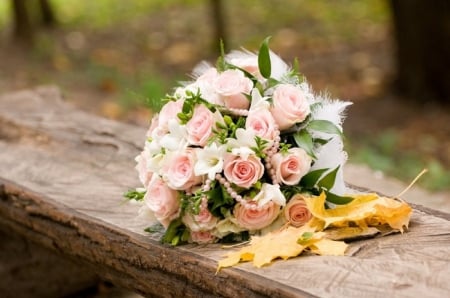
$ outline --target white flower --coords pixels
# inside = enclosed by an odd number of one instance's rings
[[[188,96],[187,92],[194,94],[196,94],[199,90],[199,86],[194,82],[195,83],[190,83],[186,85],[183,87],[178,87],[175,91],[173,96],[178,100],[183,100],[187,98]]]
[[[265,183],[262,186],[260,192],[251,200],[258,203],[258,206],[263,206],[269,202],[270,201],[278,205],[283,206],[286,204],[286,200],[280,189],[278,185],[274,185]]]
[[[194,167],[194,172],[196,176],[199,176],[207,174],[209,179],[213,180],[216,173],[220,173],[223,169],[224,154],[227,149],[223,146],[218,147],[216,143],[212,143],[212,144],[198,151],[197,156],[198,159]]]
[[[260,109],[265,109],[269,110],[270,106],[270,103],[267,101],[268,97],[262,97],[258,89],[254,88],[251,94],[252,95],[252,99],[250,109],[250,111]]]
[[[147,161],[147,169],[152,172],[160,174],[160,171],[164,163],[165,155],[161,153],[159,153],[152,156]]]
[[[185,125],[180,125],[178,121],[174,119],[170,119],[168,125],[169,133],[163,136],[159,142],[161,146],[169,150],[174,151],[187,147],[187,134]]]
[[[255,148],[256,146],[255,136],[254,132],[250,130],[246,130],[242,128],[238,128],[236,131],[236,138],[227,138],[227,145],[231,148],[232,154],[241,156],[242,158],[247,159],[249,155],[256,153],[250,148]]]

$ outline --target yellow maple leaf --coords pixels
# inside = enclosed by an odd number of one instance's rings
[[[336,256],[344,255],[346,250],[348,246],[345,242],[341,241],[336,241],[324,238],[311,245],[310,248],[311,252],[321,255],[325,255]]]
[[[353,195],[354,200],[346,205],[341,205],[331,209],[325,209],[326,196],[323,192],[320,196],[303,197],[313,217],[305,226],[298,228],[290,226],[285,229],[269,233],[261,237],[253,237],[249,245],[238,251],[229,253],[227,257],[219,262],[218,269],[233,266],[240,262],[253,261],[253,265],[259,268],[270,263],[277,258],[286,259],[297,256],[307,249],[314,253],[321,255],[344,255],[348,246],[345,242],[332,240],[333,238],[337,239],[354,238],[360,236],[372,236],[380,232],[369,227],[387,224],[393,229],[403,231],[403,227],[408,227],[409,220],[412,210],[410,206],[404,202],[380,196],[374,193]],[[348,227],[351,223],[356,224],[360,228]],[[325,229],[330,226],[334,228],[330,231]]]
[[[307,247],[318,240],[316,237],[312,237],[304,243],[300,244],[296,241],[305,233],[313,233],[315,229],[307,225],[299,228],[289,227],[280,231],[272,232],[260,237],[252,237],[252,239],[249,246],[242,248],[240,251],[229,253],[225,259],[219,261],[218,269],[235,265],[241,261],[253,261],[253,265],[259,268],[269,263],[273,260],[277,258],[287,259],[298,255]]]
[[[326,196],[324,192],[319,196],[313,196],[304,198],[308,208],[315,218],[324,221],[324,229],[332,225],[338,227],[345,227],[352,222],[363,228],[373,225],[387,223],[394,229],[402,231],[404,226],[408,227],[408,225],[412,209],[409,205],[404,202],[389,198],[383,197],[373,193],[352,195],[354,200],[348,204],[344,205],[340,205],[332,209],[325,209],[325,204]]]

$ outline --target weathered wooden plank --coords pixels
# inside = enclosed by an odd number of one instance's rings
[[[93,266],[101,276],[117,284],[146,295],[169,296],[237,296],[306,297],[310,296],[333,297],[339,296],[358,297],[364,294],[374,297],[395,296],[413,296],[442,297],[450,294],[450,286],[447,281],[450,271],[450,219],[448,214],[432,212],[416,206],[408,233],[351,243],[352,256],[338,257],[326,257],[306,256],[287,261],[280,261],[269,267],[257,269],[245,264],[215,274],[216,262],[225,252],[217,245],[189,245],[173,248],[160,245],[156,235],[149,235],[142,231],[147,224],[136,216],[139,205],[123,204],[121,196],[129,187],[139,186],[135,173],[133,157],[137,155],[141,147],[145,129],[92,116],[73,108],[62,102],[56,89],[45,88],[0,96],[0,221],[0,225],[44,246]]]
[[[62,297],[76,294],[82,289],[92,289],[97,287],[99,279],[88,266],[80,266],[80,264],[62,255],[57,254],[53,251],[42,247],[17,234],[13,234],[12,231],[2,230],[1,229],[6,227],[0,224],[0,296],[3,298],[16,297]],[[45,278],[43,278],[43,272],[45,272]]]

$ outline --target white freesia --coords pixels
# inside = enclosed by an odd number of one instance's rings
[[[260,192],[251,200],[258,203],[258,206],[263,206],[269,202],[271,201],[276,204],[280,206],[284,206],[286,204],[286,200],[280,189],[278,185],[274,185],[266,183],[265,182],[262,186]]]
[[[190,82],[185,85],[186,86],[176,88],[174,93],[173,96],[178,100],[183,100],[189,97],[189,93],[194,94],[195,94],[199,91],[199,87],[198,84]]]
[[[168,125],[169,132],[161,138],[160,143],[161,146],[169,150],[174,151],[187,147],[187,134],[185,125],[180,125],[178,121],[174,119],[170,119]]]
[[[267,99],[269,98],[267,97],[262,97],[258,89],[254,88],[251,94],[252,98],[252,99],[250,107],[250,111],[256,110],[259,109],[267,109],[267,111],[270,107],[270,104]]]
[[[242,157],[245,160],[247,160],[250,155],[255,155],[255,152],[251,149],[247,147],[239,147],[237,148],[233,148],[231,151],[232,154],[238,156]]]
[[[151,171],[155,173],[160,174],[160,171],[164,163],[165,155],[161,153],[157,153],[159,154],[152,155],[147,161],[147,168]]]
[[[145,149],[148,150],[149,154],[150,155],[154,155],[160,153],[162,148],[161,145],[157,139],[155,139],[150,142],[146,142],[145,145]]]
[[[207,174],[209,179],[214,180],[216,173],[220,173],[223,169],[223,164],[224,160],[223,157],[227,149],[223,146],[218,146],[215,142],[210,145],[205,147],[201,150],[198,151],[197,156],[198,159],[194,167],[194,172],[196,176],[199,176]]]
[[[242,129],[244,128],[238,128],[236,131],[236,138],[231,138],[227,139],[227,144],[230,149],[234,155],[238,155],[245,159],[250,155],[255,153],[251,148],[256,148],[255,135],[253,131]]]

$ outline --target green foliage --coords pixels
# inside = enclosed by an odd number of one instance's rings
[[[418,180],[417,184],[432,191],[449,190],[450,180],[450,170],[443,165],[435,158],[431,156],[423,156],[413,149],[404,149],[401,144],[402,136],[395,130],[390,130],[381,133],[369,136],[365,138],[358,138],[358,143],[353,142],[347,144],[346,148],[348,149],[351,162],[367,164],[372,169],[381,171],[389,176],[396,177],[406,182],[410,182],[419,173],[424,169],[428,169],[428,171],[422,178]]]
[[[299,184],[308,189],[312,188],[316,186],[319,180],[322,176],[328,169],[316,169],[318,170],[311,171],[302,178]]]
[[[336,175],[340,167],[339,165],[338,167],[337,167],[322,178],[317,182],[317,185],[321,188],[325,188],[323,189],[329,190],[334,186],[335,182]]]
[[[336,125],[329,121],[325,120],[311,120],[307,125],[307,129],[326,133],[339,135],[341,137],[343,136],[342,132]]]
[[[337,205],[341,205],[349,203],[354,200],[353,199],[352,197],[343,196],[339,196],[330,192],[326,191],[326,201]]]
[[[208,200],[208,208],[213,215],[220,218],[224,218],[227,213],[234,204],[234,200],[228,193],[224,187],[221,184],[220,187],[216,187],[209,191],[207,195],[209,199]]]
[[[258,64],[259,70],[261,74],[264,78],[270,78],[271,72],[271,64],[269,46],[268,44],[270,37],[267,37],[262,43],[259,50],[258,55]]]
[[[125,193],[124,193],[123,197],[129,200],[143,201],[141,200],[143,200],[146,193],[146,191],[145,190],[141,190],[131,189]]]
[[[186,228],[182,222],[180,218],[177,219],[172,221],[166,231],[161,240],[162,243],[169,244],[173,246],[177,246],[178,245],[186,242],[189,238],[189,232]]]
[[[312,232],[304,232],[301,236],[297,241],[298,244],[302,245],[309,240],[314,236],[314,233]]]
[[[299,148],[302,148],[307,154],[313,158],[317,158],[316,157],[314,153],[314,146],[313,139],[310,133],[305,129],[299,131],[293,135],[294,137],[295,142]]]

